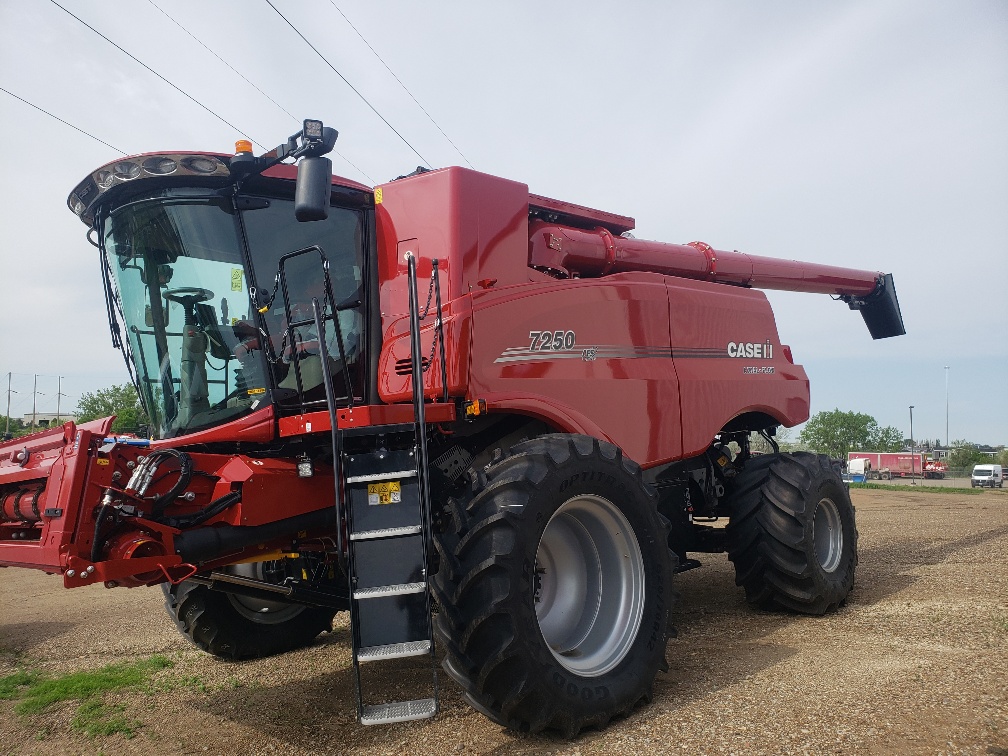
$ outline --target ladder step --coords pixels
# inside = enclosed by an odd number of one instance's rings
[[[376,539],[383,539],[418,534],[422,532],[422,525],[412,525],[408,526],[371,530],[351,534],[349,538],[353,541],[358,541]]]
[[[363,707],[360,719],[361,724],[368,725],[386,724],[431,718],[437,713],[437,705],[435,699],[429,698],[409,701],[394,702]]]
[[[379,473],[351,476],[346,479],[346,484],[351,484],[361,482],[369,482],[385,480],[393,480],[405,478],[416,477],[418,472],[414,469],[405,470],[383,473]]]
[[[421,593],[426,590],[426,583],[422,582],[379,586],[353,591],[353,597],[355,600],[390,597],[391,596]]]
[[[358,651],[358,661],[362,663],[373,661],[382,661],[423,655],[429,652],[431,648],[431,640],[420,640],[411,642],[399,643],[363,648]]]

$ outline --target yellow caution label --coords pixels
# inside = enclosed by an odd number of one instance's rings
[[[247,390],[247,395],[254,395],[263,394],[266,392],[266,388],[251,388]]]
[[[381,187],[376,188],[374,193],[375,199],[375,204],[381,204],[383,200],[383,191]]]
[[[399,481],[387,481],[368,485],[368,504],[373,506],[376,505],[387,505],[401,502],[401,485]]]
[[[231,291],[242,291],[243,287],[242,285],[243,275],[242,269],[238,268],[233,268],[231,272]]]
[[[97,458],[96,460],[96,464],[100,466],[107,466],[110,464],[110,460],[106,458]]]

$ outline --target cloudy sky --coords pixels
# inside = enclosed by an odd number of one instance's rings
[[[111,145],[106,146],[0,91],[0,303],[0,373],[13,372],[12,416],[32,411],[32,376],[38,372],[39,410],[56,410],[57,376],[63,376],[64,408],[85,392],[128,380],[121,358],[110,346],[95,250],[84,239],[85,228],[66,208],[66,195],[85,174],[124,153],[177,149],[230,151],[239,130],[268,148],[284,140],[306,116],[340,129],[335,171],[373,186],[426,162],[433,167],[460,164],[525,182],[531,191],[635,217],[638,237],[680,242],[702,239],[717,248],[893,272],[908,336],[872,342],[859,316],[825,296],[771,293],[780,333],[812,379],[812,412],[838,408],[867,412],[908,434],[911,403],[916,438],[946,438],[946,374],[948,378],[949,436],[988,444],[1008,443],[1008,3],[1001,0],[831,2],[443,2],[429,3],[285,0],[235,2],[144,0],[110,2],[0,0],[0,87]],[[279,10],[412,146],[405,144],[283,20]],[[66,12],[71,12],[170,82],[174,88]]]

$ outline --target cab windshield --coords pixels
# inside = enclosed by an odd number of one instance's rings
[[[360,212],[332,207],[328,222],[297,223],[290,200],[252,197],[236,212],[232,199],[200,190],[170,189],[127,203],[110,212],[103,225],[103,241],[109,265],[117,287],[138,389],[150,418],[152,438],[168,438],[212,427],[238,418],[274,401],[303,409],[306,403],[325,402],[317,335],[313,326],[288,327],[287,312],[296,323],[313,295],[324,301],[319,254],[292,259],[287,272],[287,302],[281,290],[272,296],[279,260],[288,253],[317,243],[329,261],[336,304],[345,303],[339,315],[347,364],[330,359],[329,371],[353,373],[352,386],[362,386],[360,353],[362,316],[359,300],[362,259]],[[323,336],[333,356],[338,357],[335,329],[328,321]],[[333,380],[338,396],[346,394],[346,380]],[[250,288],[258,283],[259,297],[255,306],[251,301]]]

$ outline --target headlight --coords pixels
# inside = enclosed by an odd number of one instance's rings
[[[196,173],[209,174],[214,173],[221,165],[218,161],[212,158],[203,156],[189,157],[182,160],[182,166]]]
[[[177,164],[175,160],[167,157],[152,157],[144,161],[143,168],[147,173],[154,175],[167,175],[173,173],[177,168]]]
[[[135,163],[128,161],[118,163],[113,166],[113,172],[115,177],[121,180],[126,181],[137,178],[141,172],[140,166]]]

